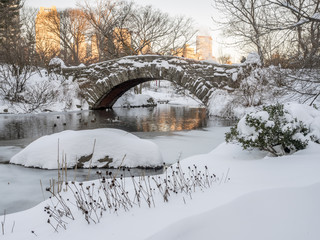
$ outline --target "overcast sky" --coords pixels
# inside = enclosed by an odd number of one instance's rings
[[[218,32],[212,31],[216,27],[214,23],[211,18],[215,14],[217,14],[212,6],[212,0],[132,0],[141,5],[152,5],[157,8],[163,11],[168,13],[173,16],[178,15],[182,15],[193,18],[196,24],[195,25],[199,31],[199,35],[210,35],[213,39],[213,55],[216,56],[222,52],[225,54],[232,54],[233,51],[225,48],[220,45],[219,42],[223,42],[222,36],[219,36]],[[41,6],[46,7],[55,6],[59,8],[75,7],[77,2],[81,2],[81,0],[25,0],[25,4],[29,6],[35,7],[39,7]],[[88,0],[91,1],[96,1],[94,0]]]

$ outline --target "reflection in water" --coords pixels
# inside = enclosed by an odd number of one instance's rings
[[[42,136],[66,130],[77,130],[103,128],[116,128],[131,132],[165,132],[187,130],[196,129],[205,127],[207,123],[205,108],[191,108],[179,106],[161,105],[159,107],[153,108],[134,108],[130,109],[116,108],[114,110],[86,111],[79,112],[57,113],[27,114],[23,115],[0,115],[0,141],[7,140],[13,140],[24,139],[29,143]]]
[[[205,109],[201,108],[193,108],[173,107],[164,109],[162,108],[155,108],[149,116],[142,115],[141,117],[137,116],[137,120],[136,124],[137,128],[137,131],[146,132],[154,132],[152,131],[161,132],[177,131],[186,130],[190,130],[200,128],[206,126],[206,113]]]

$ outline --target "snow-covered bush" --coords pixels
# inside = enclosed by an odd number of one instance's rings
[[[292,78],[297,76],[290,70],[279,68],[281,67],[270,66],[266,68],[261,68],[258,66],[249,65],[241,69],[239,73],[239,77],[241,80],[238,87],[232,92],[222,89],[215,89],[209,100],[209,111],[211,115],[234,119],[240,119],[247,113],[262,109],[262,106],[291,101],[294,101],[300,103],[307,103],[308,99],[313,98],[314,94],[306,95],[300,94],[304,91],[300,86],[296,86],[293,82],[291,86],[292,90],[288,89],[289,81],[286,76],[290,73],[292,73]],[[315,89],[317,85],[309,85],[309,89]],[[294,92],[293,88],[298,89]]]
[[[306,148],[309,140],[314,141],[319,143],[319,136],[310,130],[311,125],[307,126],[306,122],[297,119],[294,113],[297,113],[296,109],[303,108],[302,105],[294,104],[298,107],[293,108],[288,105],[277,104],[277,105],[264,106],[262,111],[248,114],[240,120],[236,126],[231,128],[230,132],[226,133],[226,141],[229,142],[235,141],[240,143],[244,149],[257,148],[271,153],[276,156],[287,154]],[[318,113],[312,115],[320,119],[320,114]],[[292,109],[295,111],[288,111]]]
[[[238,79],[240,80],[240,84],[238,89],[236,89],[234,93],[236,97],[236,101],[240,102],[243,106],[248,107],[254,106],[261,105],[268,82],[267,78],[267,74],[265,70],[261,66],[259,55],[255,53],[248,54],[248,56],[244,66],[243,65],[238,73]]]
[[[18,65],[11,64],[8,64],[4,65],[0,65],[0,95],[4,96],[4,98],[11,102],[23,102],[23,93],[30,78],[34,73],[33,68],[29,66],[25,66],[21,67]]]
[[[31,113],[46,107],[54,103],[58,91],[57,90],[55,86],[55,85],[50,82],[46,81],[40,81],[35,83],[27,85],[24,92],[23,96],[23,100],[20,105],[23,111],[27,113]]]

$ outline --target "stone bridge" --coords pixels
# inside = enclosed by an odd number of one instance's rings
[[[167,80],[183,87],[200,100],[206,105],[215,88],[224,89],[231,91],[239,85],[238,74],[241,65],[222,65],[205,61],[200,61],[172,56],[144,55],[139,56],[130,56],[89,65],[85,67],[65,67],[63,63],[59,66],[55,61],[51,64],[54,69],[59,71],[66,76],[73,76],[74,80],[78,81],[80,87],[91,109],[100,109],[111,108],[118,98],[131,88],[141,83],[153,80]]]

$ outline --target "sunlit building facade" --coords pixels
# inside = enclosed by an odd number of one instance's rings
[[[132,40],[131,39],[131,34],[128,28],[115,28],[113,32],[113,42],[116,50],[120,53],[130,53],[131,49]]]
[[[141,40],[140,43],[141,49],[140,49],[138,54],[142,55],[147,54],[151,54],[152,52],[151,47],[151,43],[148,39],[147,41]]]
[[[196,41],[196,50],[192,47],[187,44],[184,47],[172,50],[171,55],[188,58],[190,59],[201,60],[215,60],[215,58],[212,54],[212,37],[210,36],[197,36]]]
[[[58,56],[60,53],[60,42],[59,31],[60,21],[58,13],[56,7],[52,6],[51,8],[40,7],[40,9],[37,15],[35,24],[36,36],[36,49],[37,53],[46,55],[48,57]]]
[[[214,60],[214,58],[212,55],[212,37],[210,36],[197,36],[196,41],[196,51],[197,59],[200,60]]]
[[[186,44],[183,48],[179,48],[175,50],[172,54],[176,56],[183,57],[191,59],[197,59],[196,52],[195,54],[195,50],[192,46],[191,48],[190,45]]]
[[[79,61],[83,62],[87,61],[88,55],[87,51],[88,43],[87,37],[85,33],[88,28],[89,24],[85,16],[83,11],[80,9],[71,9],[67,11],[70,19],[70,31],[73,36],[73,41],[71,45],[71,47],[76,54]]]
[[[87,45],[87,55],[93,63],[99,61],[99,51],[97,35],[95,34],[93,34],[90,38],[90,40]]]

